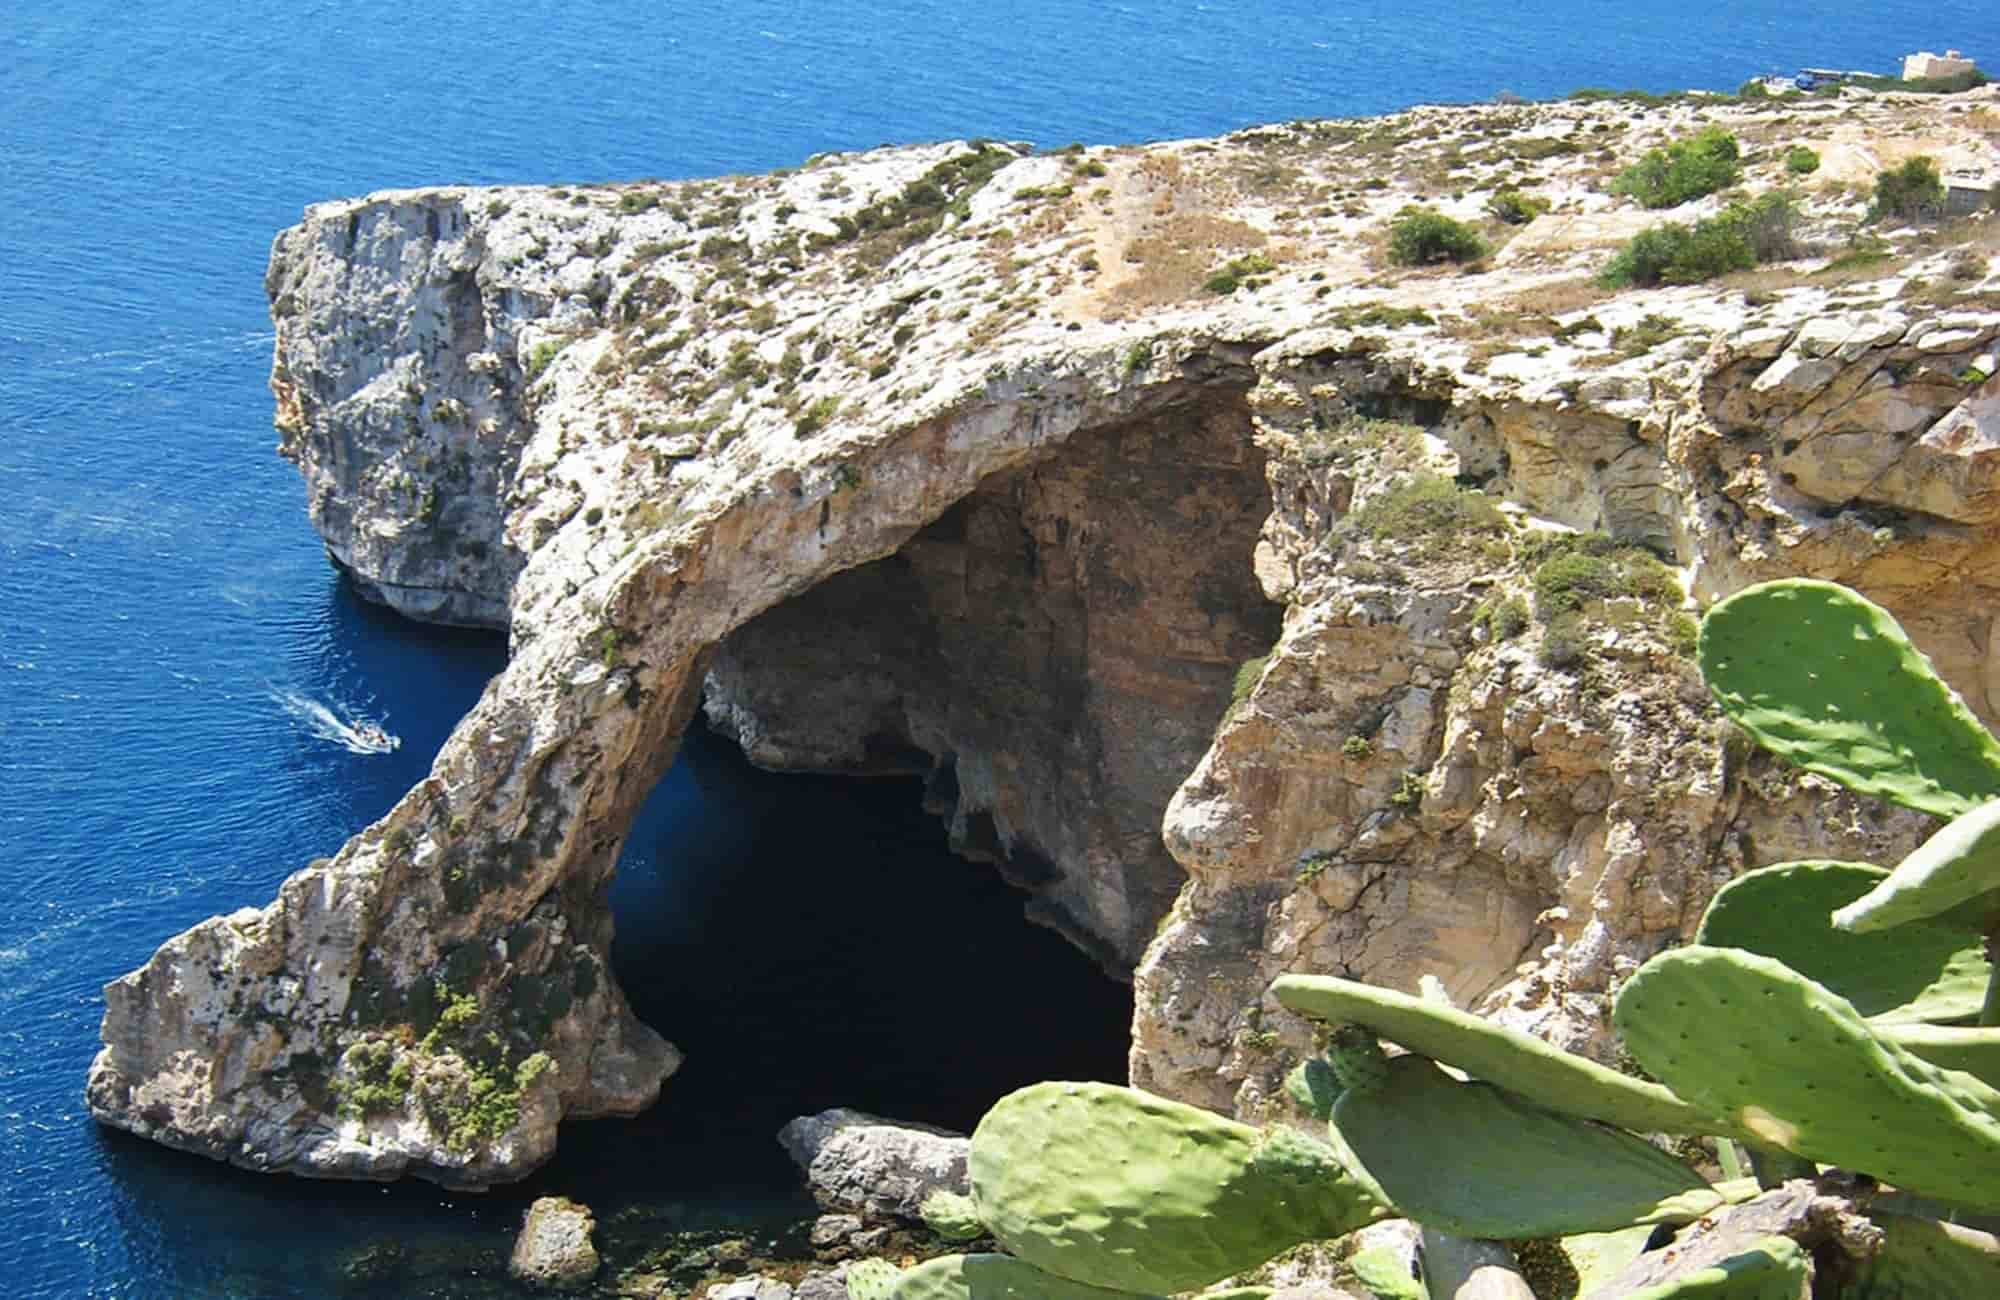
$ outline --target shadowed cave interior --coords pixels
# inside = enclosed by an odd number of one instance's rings
[[[636,1119],[567,1125],[554,1163],[531,1182],[574,1190],[576,1177],[656,1187],[663,1196],[762,1201],[796,1195],[801,1178],[773,1138],[791,1117],[841,1104],[968,1131],[992,1099],[1042,1077],[1123,1080],[1131,993],[1057,933],[1023,920],[1023,896],[989,867],[952,854],[943,822],[923,810],[920,780],[775,774],[758,770],[732,745],[697,722],[633,830],[611,895],[617,929],[612,962],[638,1016],[671,1038],[688,1056],[655,1108]]]

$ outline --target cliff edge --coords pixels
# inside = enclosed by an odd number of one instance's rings
[[[679,1055],[628,1010],[611,970],[605,889],[632,819],[698,708],[765,767],[921,773],[956,846],[1021,886],[1029,912],[1136,982],[1133,1081],[1212,1106],[1255,1112],[1308,1031],[1262,995],[1282,970],[1321,969],[1408,987],[1422,974],[1579,1050],[1604,1050],[1604,996],[1623,970],[1686,933],[1716,886],[1743,867],[1794,856],[1893,857],[1926,827],[1763,764],[1720,725],[1686,656],[1690,608],[1766,577],[1803,572],[1853,583],[1890,607],[1988,720],[2000,714],[1994,607],[2000,293],[1992,218],[1892,233],[1868,260],[1843,259],[1866,199],[1842,183],[1905,150],[1992,147],[1993,94],[1936,102],[1891,95],[1760,105],[1716,101],[1425,109],[1365,122],[1294,122],[1207,141],[1048,153],[966,142],[817,158],[793,172],[676,184],[396,191],[315,207],[272,248],[276,421],[330,555],[366,593],[416,617],[508,628],[512,655],[421,782],[380,822],[286,881],[271,904],[203,922],[112,985],[87,1097],[98,1120],[254,1169],[481,1186],[524,1175],[553,1151],[558,1120],[646,1107]],[[1785,146],[1815,144],[1832,178],[1802,199],[1799,257],[1715,284],[1610,292],[1592,279],[1612,249],[1655,220],[1605,187],[1643,149],[1713,123],[1743,139],[1751,189],[1782,185]],[[1415,197],[1476,221],[1498,191],[1530,187],[1549,203],[1476,267],[1396,268],[1384,254],[1389,223]]]

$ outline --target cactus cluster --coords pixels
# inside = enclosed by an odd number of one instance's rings
[[[1003,1098],[977,1127],[969,1156],[972,1202],[938,1202],[935,1220],[962,1236],[985,1229],[1011,1254],[951,1256],[893,1276],[849,1275],[853,1300],[1079,1299],[1188,1292],[1243,1273],[1298,1243],[1339,1236],[1390,1214],[1421,1221],[1428,1247],[1461,1238],[1564,1239],[1581,1300],[1796,1300],[1806,1294],[1873,1300],[2000,1295],[2000,1239],[1964,1224],[1965,1215],[2000,1214],[2000,1020],[1991,953],[2000,930],[2000,747],[1885,612],[1834,584],[1792,580],[1748,589],[1711,610],[1700,633],[1700,665],[1724,710],[1776,754],[1853,788],[1952,821],[1893,871],[1865,863],[1795,862],[1751,872],[1718,893],[1691,946],[1655,956],[1618,991],[1613,1018],[1633,1058],[1656,1082],[1633,1079],[1453,1008],[1439,996],[1416,998],[1334,977],[1282,976],[1271,989],[1281,1006],[1332,1026],[1327,1053],[1292,1072],[1286,1090],[1316,1132],[1255,1128],[1133,1090],[1097,1084],[1042,1083]],[[1733,1165],[1736,1142],[1749,1147],[1765,1177],[1710,1183],[1636,1134],[1714,1136]],[[1864,1175],[1837,1240],[1818,1210],[1778,1223],[1785,1204],[1819,1205],[1784,1174],[1817,1175],[1820,1163]],[[1648,1251],[1652,1225],[1685,1225],[1723,1207],[1685,1252]]]

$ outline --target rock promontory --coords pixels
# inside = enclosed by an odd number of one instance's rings
[[[1649,953],[1684,938],[1717,886],[1745,867],[1797,856],[1893,859],[1926,825],[1770,764],[1721,723],[1687,655],[1699,606],[1763,578],[1802,573],[1849,582],[1888,606],[1984,718],[2000,718],[2000,284],[1996,217],[1864,225],[1874,170],[1916,153],[1992,150],[2000,103],[1991,90],[1945,99],[1853,93],[1789,103],[1700,99],[1416,109],[1384,119],[1263,126],[1214,140],[1045,152],[982,141],[823,156],[771,176],[582,187],[402,190],[314,206],[271,252],[277,425],[329,554],[363,592],[416,618],[506,628],[511,658],[417,785],[379,822],[286,880],[271,903],[202,922],[111,986],[87,1099],[98,1120],[248,1168],[477,1187],[523,1176],[553,1152],[558,1121],[650,1106],[679,1053],[631,1013],[610,967],[606,889],[633,817],[699,712],[769,768],[919,774],[957,849],[1018,885],[1028,912],[1134,983],[1133,1082],[1189,1101],[1255,1114],[1310,1034],[1264,993],[1275,974],[1318,969],[1406,988],[1434,973],[1454,996],[1581,1051],[1605,1051],[1607,993]],[[1784,258],[1708,283],[1612,290],[1595,278],[1615,249],[1650,224],[1715,216],[1735,195],[1647,213],[1609,185],[1643,151],[1711,125],[1740,139],[1748,193],[1791,187],[1787,150],[1816,151]],[[1397,266],[1388,230],[1413,201],[1486,228],[1497,249],[1471,265]]]

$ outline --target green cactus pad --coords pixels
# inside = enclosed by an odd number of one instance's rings
[[[1863,1277],[1853,1293],[1871,1300],[1935,1300],[1939,1297],[2000,1297],[2000,1240],[1987,1233],[1933,1219],[1878,1214],[1873,1217],[1885,1235],[1880,1250],[1865,1267]]]
[[[1722,888],[1702,919],[1695,942],[1710,947],[1737,948],[1774,958],[1850,1001],[1861,1014],[1875,1021],[1910,1020],[1948,1021],[1976,1017],[1982,1005],[1990,972],[1980,933],[1939,920],[1899,927],[1893,935],[1858,935],[1834,928],[1829,915],[1878,886],[1890,873],[1874,865],[1833,861],[1803,861],[1776,865],[1747,873]]]
[[[1351,1152],[1400,1213],[1437,1230],[1467,1237],[1513,1239],[1602,1231],[1641,1222],[1685,1222],[1719,1206],[1723,1199],[1687,1167],[1633,1135],[1544,1109],[1491,1084],[1458,1082],[1423,1057],[1403,1056],[1389,1062],[1389,1081],[1381,1089],[1343,1094],[1332,1120]]]
[[[1936,1066],[1969,1074],[2000,1090],[2000,1028],[1944,1026],[1910,1022],[1883,1023],[1871,1020],[1870,1026],[1880,1037]]]
[[[1588,1296],[1597,1287],[1615,1277],[1643,1254],[1656,1229],[1655,1225],[1636,1225],[1608,1232],[1566,1236],[1559,1241],[1561,1248],[1577,1274],[1576,1296]]]
[[[1804,578],[1755,585],[1715,605],[1702,621],[1698,653],[1701,670],[1724,710],[1769,750],[1797,765],[1829,777],[1854,790],[1937,816],[1955,817],[2000,794],[2000,747],[1958,695],[1935,672],[1888,612],[1839,585]]]
[[[854,1261],[848,1267],[844,1286],[850,1300],[890,1300],[903,1273],[902,1269],[890,1261],[872,1258]]]
[[[1208,1291],[1201,1293],[1200,1300],[1269,1300],[1273,1293],[1270,1287],[1247,1286],[1226,1289],[1221,1291]]]
[[[1639,970],[1619,992],[1613,1016],[1628,1049],[1641,1066],[1682,1094],[1773,1145],[1809,1159],[1867,1173],[1911,1190],[1978,1208],[2000,1208],[2000,1092],[1967,1075],[1939,1068],[1874,1033],[1850,1003],[1772,959],[1737,950],[1695,946],[1660,954]]]
[[[1715,1120],[1661,1086],[1628,1077],[1527,1035],[1445,1005],[1353,981],[1326,976],[1286,975],[1276,979],[1271,989],[1283,1007],[1326,1022],[1361,1025],[1408,1049],[1534,1100],[1543,1107],[1640,1131],[1706,1135],[1717,1131]]]
[[[2000,887],[2000,799],[1980,805],[1950,822],[1907,857],[1870,893],[1833,913],[1834,926],[1860,935],[1940,915]]]
[[[935,1234],[949,1241],[970,1241],[984,1235],[985,1229],[979,1218],[976,1204],[970,1197],[952,1192],[940,1190],[934,1192],[922,1202],[919,1212],[924,1222]]]
[[[1781,1235],[1762,1239],[1753,1248],[1669,1282],[1629,1293],[1627,1300],[1806,1300],[1812,1275],[1808,1256],[1794,1241]]]
[[[1428,1300],[1428,1288],[1414,1276],[1404,1253],[1387,1246],[1379,1246],[1358,1251],[1347,1263],[1356,1280],[1378,1300]]]
[[[1374,1033],[1359,1024],[1341,1025],[1333,1034],[1326,1057],[1343,1092],[1376,1088],[1386,1080],[1388,1060]]]
[[[995,1254],[951,1255],[933,1259],[900,1274],[889,1300],[1133,1300],[1131,1293],[1095,1287],[1052,1275],[1014,1257]]]
[[[972,1136],[968,1170],[981,1219],[1004,1247],[1039,1268],[1092,1285],[1139,1292],[1174,1292],[1206,1286],[1258,1265],[1299,1242],[1341,1235],[1379,1218],[1387,1211],[1326,1147],[1290,1129],[1257,1130],[1203,1110],[1127,1088],[1095,1083],[1043,1083],[1009,1094],[986,1113]]]
[[[1287,1096],[1303,1112],[1322,1122],[1329,1118],[1333,1107],[1343,1089],[1329,1062],[1322,1058],[1314,1057],[1303,1062],[1287,1074],[1284,1083]]]

